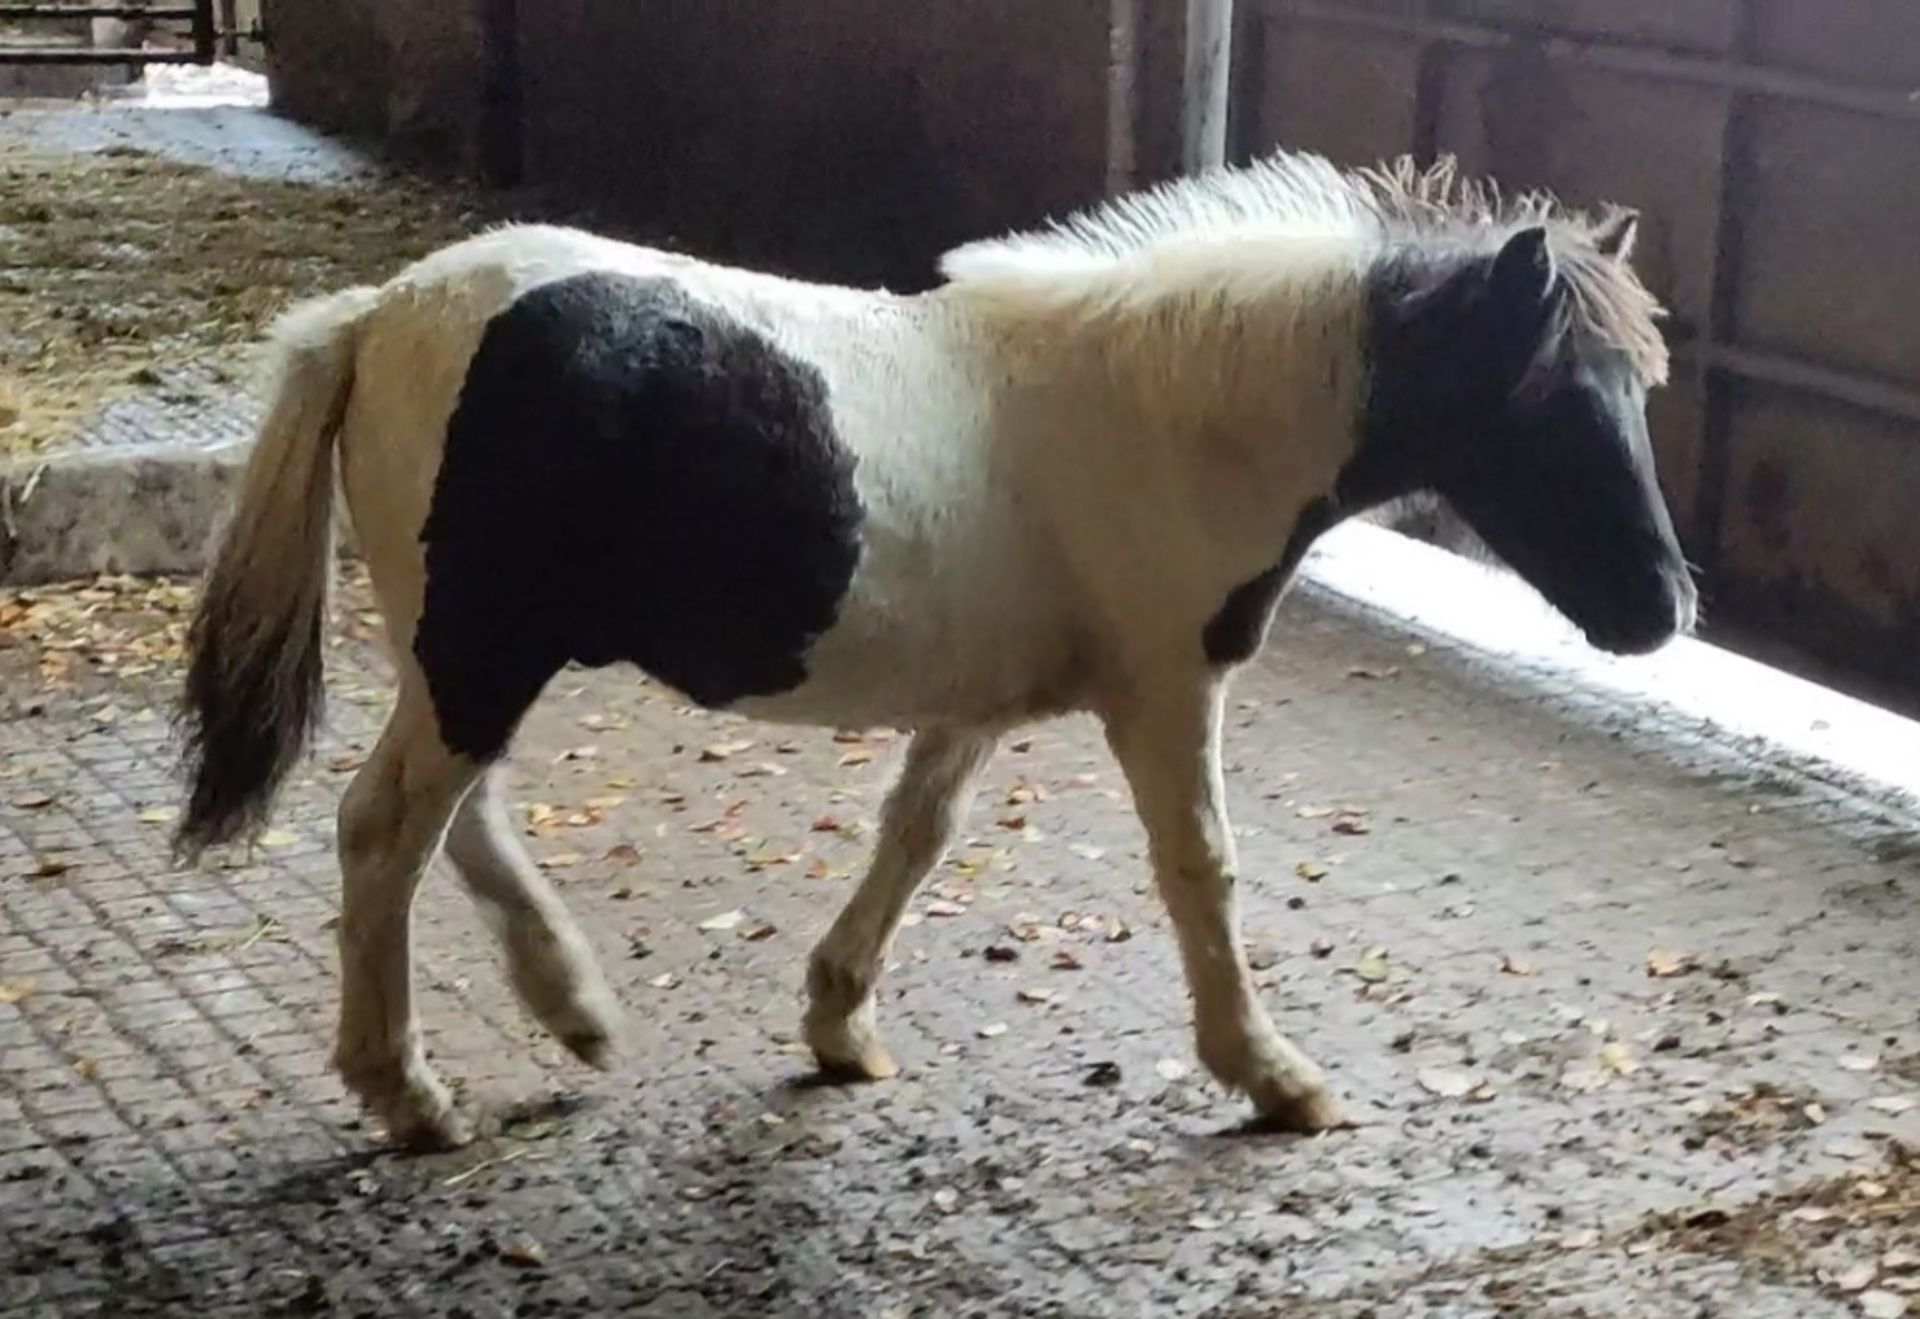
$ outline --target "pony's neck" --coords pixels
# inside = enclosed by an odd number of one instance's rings
[[[1366,256],[1352,236],[1288,235],[1198,237],[1169,241],[1123,259],[1016,271],[955,286],[958,296],[993,328],[993,338],[1008,358],[1009,378],[1065,382],[1129,432],[1232,450],[1249,475],[1265,471],[1283,483],[1309,473],[1336,471],[1355,441],[1365,386]]]

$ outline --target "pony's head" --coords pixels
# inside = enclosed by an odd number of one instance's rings
[[[1697,594],[1657,480],[1646,420],[1647,391],[1664,381],[1667,360],[1654,320],[1657,306],[1628,268],[1637,219],[1622,212],[1594,225],[1546,216],[1495,231],[1496,242],[1411,242],[1384,255],[1372,279],[1372,379],[1366,434],[1343,483],[1343,496],[1364,504],[1411,494],[1435,494],[1453,509],[1491,553],[1522,576],[1598,648],[1617,654],[1646,654],[1694,626]]]

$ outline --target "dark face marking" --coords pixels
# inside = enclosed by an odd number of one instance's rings
[[[1654,650],[1692,624],[1697,596],[1657,480],[1645,417],[1646,394],[1623,356],[1599,349],[1580,350],[1569,328],[1568,288],[1557,274],[1544,229],[1518,233],[1496,254],[1438,263],[1409,258],[1387,263],[1377,272],[1373,289],[1372,394],[1362,443],[1341,481],[1341,503],[1357,509],[1423,491],[1443,498],[1492,552],[1524,578],[1601,649],[1630,655]],[[1626,223],[1601,236],[1607,251],[1630,249],[1632,228]]]
[[[530,291],[490,323],[468,368],[422,536],[426,558],[425,600],[415,642],[447,745],[476,759],[498,756],[543,685],[569,661],[596,667],[625,660],[709,708],[792,689],[805,679],[804,654],[832,623],[859,559],[862,512],[853,483],[854,460],[836,438],[821,376],[755,331],[693,301],[669,281],[595,272]]]
[[[1645,418],[1646,395],[1625,359],[1607,352],[1575,353],[1568,331],[1567,286],[1559,279],[1543,228],[1515,234],[1496,255],[1408,253],[1381,263],[1371,275],[1371,393],[1361,435],[1330,496],[1310,504],[1293,530],[1280,563],[1234,590],[1203,632],[1206,655],[1216,666],[1244,662],[1258,649],[1279,596],[1313,540],[1342,517],[1416,494],[1436,494],[1455,510],[1483,543],[1604,650],[1630,655],[1654,650],[1693,624],[1697,596],[1657,481]],[[1624,261],[1634,243],[1635,217],[1623,213],[1596,235],[1603,256]]]

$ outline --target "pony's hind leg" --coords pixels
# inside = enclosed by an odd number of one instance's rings
[[[1146,829],[1156,883],[1174,926],[1194,1007],[1197,1051],[1203,1064],[1224,1086],[1246,1093],[1263,1119],[1281,1129],[1314,1133],[1345,1122],[1317,1067],[1272,1025],[1256,994],[1240,940],[1235,850],[1225,809],[1220,760],[1221,691],[1213,682],[1174,683],[1107,720],[1107,736],[1133,791],[1136,809]]]
[[[904,768],[884,803],[878,839],[865,878],[810,957],[804,1035],[825,1075],[845,1079],[881,1079],[895,1074],[896,1066],[879,1038],[875,1023],[874,991],[889,945],[912,894],[944,854],[964,812],[968,788],[993,751],[995,736],[977,730],[936,728],[916,733],[909,746]]]
[[[447,853],[504,947],[512,986],[530,1012],[574,1054],[593,1066],[607,1067],[617,1049],[619,1010],[590,946],[566,910],[560,896],[528,857],[507,817],[497,768],[488,768],[458,808],[447,837]]]
[[[339,937],[342,971],[342,996],[335,1064],[345,1083],[383,1123],[395,1144],[450,1147],[471,1139],[471,1132],[425,1058],[414,1007],[411,959],[411,911],[418,883],[438,846],[455,807],[474,781],[478,766],[444,747],[418,670],[403,675],[398,699],[378,744],[349,787],[340,806],[338,850],[344,882]]]

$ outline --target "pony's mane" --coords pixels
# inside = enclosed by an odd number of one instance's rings
[[[1342,170],[1316,154],[1280,152],[1246,166],[1210,171],[1116,198],[1038,230],[968,244],[945,254],[939,266],[952,287],[1039,293],[1049,284],[1080,283],[1182,239],[1349,237],[1373,242],[1381,254],[1412,245],[1442,251],[1489,251],[1520,229],[1542,225],[1570,295],[1575,333],[1624,354],[1646,383],[1662,383],[1668,374],[1668,351],[1658,325],[1663,310],[1625,261],[1604,253],[1595,240],[1624,213],[1610,206],[1596,216],[1568,208],[1544,190],[1505,196],[1495,181],[1463,177],[1451,155],[1423,170],[1408,156],[1370,168]]]

